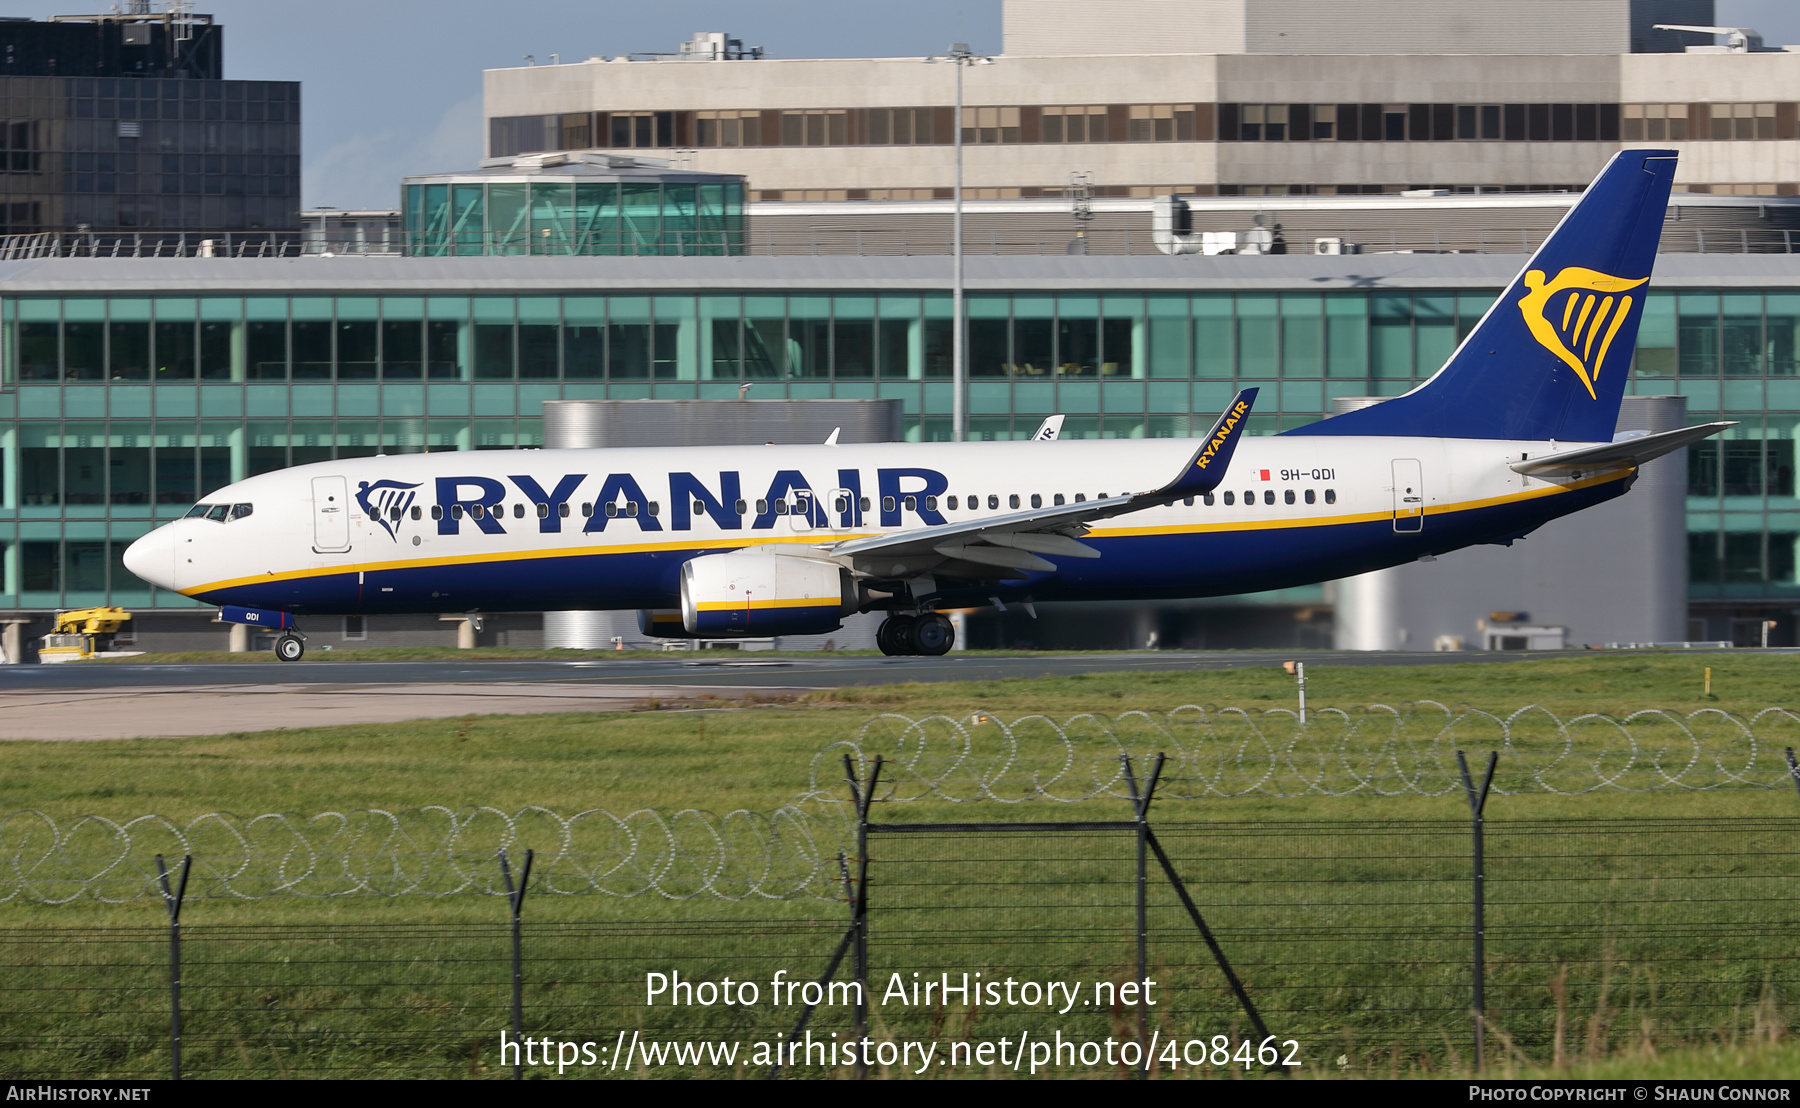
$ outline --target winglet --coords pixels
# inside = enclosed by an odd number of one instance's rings
[[[1157,496],[1169,498],[1193,496],[1210,492],[1222,482],[1259,390],[1255,388],[1247,388],[1238,393],[1176,479],[1158,491]]]

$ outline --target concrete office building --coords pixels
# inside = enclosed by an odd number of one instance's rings
[[[1128,0],[1099,9],[1065,0],[1008,0],[1003,54],[965,72],[965,182],[973,199],[1063,195],[1074,172],[1088,172],[1099,196],[1357,194],[1435,187],[1482,192],[1580,188],[1609,153],[1633,143],[1672,144],[1683,152],[1677,189],[1755,195],[1793,194],[1800,185],[1800,53],[1672,52],[1709,37],[1650,31],[1654,23],[1710,24],[1712,3],[1615,0],[1384,0],[1363,5],[1330,0]],[[489,70],[484,89],[490,156],[593,146],[665,155],[687,149],[696,168],[748,177],[756,200],[926,200],[950,195],[954,81],[948,66],[921,65],[919,58],[694,60],[689,56],[636,60],[620,55],[561,65]]]
[[[292,238],[299,226],[300,91],[298,82],[223,80],[222,29],[210,15],[147,11],[55,18],[51,21],[0,20],[0,235],[79,234],[81,245],[158,242],[184,232],[247,236],[252,240]]]

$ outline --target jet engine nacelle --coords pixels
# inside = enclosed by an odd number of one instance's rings
[[[684,626],[680,609],[640,609],[637,614],[638,627],[641,633],[649,637],[675,639],[691,639],[699,637],[689,633]]]
[[[684,564],[681,586],[682,625],[689,634],[704,637],[765,636],[825,633],[839,629],[841,616],[857,611],[857,592],[849,573],[834,563],[782,555],[735,553],[698,557]]]

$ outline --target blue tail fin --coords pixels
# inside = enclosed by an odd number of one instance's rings
[[[1295,429],[1286,434],[1450,437],[1601,442],[1613,436],[1676,166],[1674,151],[1630,150],[1617,153],[1436,376],[1404,396]]]

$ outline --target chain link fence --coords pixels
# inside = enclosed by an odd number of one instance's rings
[[[904,1076],[910,1073],[1204,1076],[1297,1067],[1382,1076],[1557,1064],[1688,1044],[1772,1041],[1793,1033],[1800,990],[1800,807],[1791,815],[1511,820],[1458,766],[1457,748],[1494,749],[1494,792],[1800,788],[1784,746],[1794,714],[1654,713],[1558,720],[1537,708],[1503,717],[1417,705],[1314,718],[1198,708],[1063,721],[880,717],[815,759],[808,792],[770,816],[428,809],[410,812],[54,823],[34,813],[0,822],[0,851],[19,910],[48,914],[0,931],[0,1047],[17,1077],[280,1076]],[[1241,819],[1225,805],[1170,804],[1178,797],[1438,794],[1466,794],[1469,818]],[[54,906],[79,899],[162,901],[168,925],[86,927],[57,924]],[[968,823],[920,823],[947,801],[1006,801]],[[324,920],[283,920],[279,899],[314,899]],[[1079,814],[1044,799],[1088,799]]]

